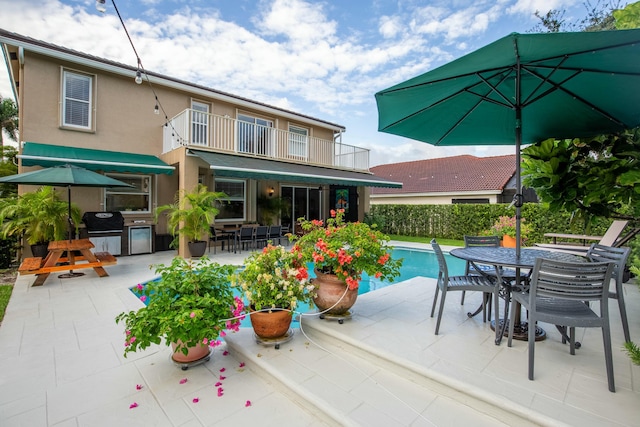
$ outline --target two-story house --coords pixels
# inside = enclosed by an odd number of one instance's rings
[[[259,200],[264,197],[283,198],[286,209],[276,221],[291,228],[297,218],[326,218],[330,209],[345,206],[350,220],[361,219],[368,204],[369,187],[401,187],[400,183],[374,176],[369,170],[369,150],[343,143],[344,126],[149,71],[141,73],[139,69],[0,29],[0,44],[19,109],[20,135],[19,172],[60,164],[70,163],[103,173],[133,185],[132,190],[72,188],[73,199],[84,212],[121,211],[127,225],[153,224],[153,234],[166,233],[166,223],[153,221],[155,207],[173,202],[179,189],[191,190],[200,182],[229,196],[229,202],[221,204],[215,224],[233,224],[260,221]]]

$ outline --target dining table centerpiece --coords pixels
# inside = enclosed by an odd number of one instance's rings
[[[225,329],[237,331],[239,329],[243,304],[242,300],[234,295],[228,281],[237,267],[230,265],[222,265],[211,261],[206,257],[195,260],[189,260],[176,256],[169,265],[155,265],[159,278],[137,286],[135,290],[139,298],[147,305],[137,310],[120,313],[115,320],[125,324],[125,339],[124,356],[131,352],[145,349],[152,344],[159,344],[163,341],[173,347],[172,360],[177,363],[191,363],[209,357],[213,348],[221,344],[220,337],[225,335]]]
[[[287,335],[292,321],[294,312],[303,304],[311,303],[314,295],[314,287],[309,281],[309,275],[305,264],[298,254],[279,245],[268,244],[261,252],[255,252],[245,259],[243,267],[234,277],[231,282],[233,287],[239,287],[246,299],[250,312],[251,323],[257,337],[267,340],[276,340]]]
[[[392,247],[388,243],[390,238],[375,227],[362,222],[345,222],[344,217],[345,213],[344,209],[330,211],[331,217],[325,221],[299,219],[303,235],[294,238],[293,252],[306,262],[313,262],[316,278],[312,280],[316,291],[314,302],[322,314],[339,316],[348,315],[349,310],[355,303],[363,273],[378,279],[390,281],[399,276],[402,259],[393,259],[391,255]]]

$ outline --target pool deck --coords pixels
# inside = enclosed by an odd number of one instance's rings
[[[0,329],[0,426],[210,426],[214,425],[307,426],[511,426],[534,425],[637,426],[640,421],[640,367],[633,365],[622,350],[623,336],[616,300],[610,302],[616,394],[608,392],[600,330],[583,328],[576,332],[583,345],[572,357],[553,326],[542,324],[549,338],[536,344],[535,381],[527,380],[527,342],[515,341],[513,347],[493,344],[494,333],[481,318],[468,319],[466,313],[477,306],[481,295],[471,293],[461,307],[459,293],[449,294],[439,336],[434,335],[435,320],[429,317],[436,280],[420,277],[359,296],[352,318],[342,324],[310,314],[302,317],[302,328],[278,348],[257,344],[249,328],[229,336],[225,345],[215,350],[210,361],[184,371],[170,362],[170,348],[159,345],[123,358],[124,329],[113,320],[118,313],[143,306],[127,288],[156,276],[150,264],[169,263],[174,251],[118,258],[118,264],[106,268],[110,276],[101,278],[91,270],[82,277],[61,280],[52,274],[42,287],[31,287],[34,276],[19,277]],[[640,344],[640,290],[631,282],[624,287],[632,339]],[[239,265],[248,252],[236,255],[218,251],[213,261]],[[430,247],[397,242],[397,246]]]

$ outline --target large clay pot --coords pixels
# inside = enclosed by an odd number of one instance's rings
[[[182,346],[181,342],[177,343],[173,343],[171,344],[173,351],[172,358],[175,362],[182,363],[189,363],[197,361],[209,356],[210,350],[209,346],[201,343],[193,347],[189,347],[187,355],[185,355],[180,348],[177,352],[175,348],[179,345]]]
[[[516,239],[513,237],[509,236],[505,234],[502,239],[501,245],[504,247],[516,248]]]
[[[276,309],[269,311],[253,311],[253,308],[250,314],[251,323],[255,333],[259,338],[268,339],[274,339],[284,337],[290,329],[290,325],[292,321],[292,313],[290,310]]]
[[[315,269],[316,278],[312,280],[315,287],[316,295],[314,298],[314,303],[321,313],[335,315],[345,315],[351,307],[355,304],[358,293],[358,289],[348,289],[346,283],[333,274],[326,274]]]

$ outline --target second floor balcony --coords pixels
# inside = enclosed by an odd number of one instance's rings
[[[221,152],[254,156],[276,160],[295,162],[318,166],[360,171],[369,171],[369,150],[335,141],[322,139],[300,133],[281,130],[270,126],[207,113],[191,109],[187,109],[172,118],[163,130],[163,152],[167,152],[181,146],[189,146]]]

